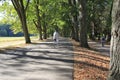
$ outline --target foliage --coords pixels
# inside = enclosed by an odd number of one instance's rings
[[[47,33],[48,35],[50,34],[51,36],[54,30],[54,29],[58,28],[61,35],[66,36],[64,35],[68,36],[70,35],[72,30],[71,29],[70,13],[72,10],[73,14],[73,16],[77,14],[78,15],[80,11],[78,3],[77,5],[73,7],[69,6],[68,0],[38,0],[40,1],[39,5],[41,22],[42,29],[45,25],[47,29]],[[100,34],[106,34],[110,33],[111,27],[110,15],[110,10],[112,2],[112,0],[87,0],[87,10],[88,16],[87,14],[88,30],[88,34],[92,34],[92,27],[91,22],[95,23],[94,24],[94,32],[96,37]],[[3,1],[2,0],[2,5],[0,5],[0,12],[4,12],[5,14],[4,18],[0,21],[3,23],[7,24],[11,24],[13,32],[17,33],[18,32],[22,32],[21,25],[20,21],[16,12],[12,4],[10,4],[10,2],[6,0],[5,2]],[[33,22],[33,20],[36,20],[37,18],[36,13],[35,15],[35,10],[34,5],[36,4],[32,1],[34,0],[30,0],[30,4],[26,12],[27,14],[27,22],[28,28],[30,33],[35,34],[39,33]],[[24,1],[24,4],[26,4],[26,1]],[[67,34],[66,31],[66,30],[68,30]]]
[[[1,6],[0,7],[0,11],[5,13],[5,15],[1,21],[3,24],[11,24],[12,25],[11,29],[12,29],[14,33],[17,33],[22,31],[20,21],[14,8],[9,2],[3,2]]]
[[[51,1],[49,0],[40,0],[40,6],[39,4],[40,14],[41,22],[41,26],[44,27],[44,22],[46,25],[47,29],[47,33],[52,34],[52,32],[53,32],[55,28],[59,28],[59,30],[62,30],[63,28],[66,24],[65,20],[64,19],[66,13],[67,15],[66,11],[67,13],[67,9],[62,5],[66,4],[66,1],[62,0],[57,0],[59,1],[54,0],[56,1],[52,0]],[[33,25],[33,20],[36,20],[37,19],[35,13],[35,8],[32,6],[36,5],[32,2],[31,2],[30,6],[29,6],[27,15],[28,15],[27,17],[30,29],[31,29],[33,30],[29,30],[34,33],[35,33],[37,32],[34,26],[36,25]]]
[[[88,26],[89,30],[89,32],[92,33],[91,31],[93,30],[91,30],[92,28],[91,22],[95,23],[94,24],[94,29],[95,33],[94,31],[96,38],[98,35],[98,34],[102,35],[103,34],[108,35],[106,34],[110,34],[111,26],[112,25],[108,25],[112,23],[108,20],[110,20],[110,16],[111,14],[110,13],[112,0],[88,0],[88,8],[87,6],[88,10],[88,19],[89,25],[88,23],[89,28]]]

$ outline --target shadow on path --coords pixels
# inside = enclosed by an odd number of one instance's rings
[[[110,56],[110,45],[105,45],[103,48],[100,42],[96,42],[90,41],[88,42],[90,46],[90,47],[101,53],[101,55]]]
[[[54,42],[49,42],[33,43],[28,46],[24,47],[25,48],[8,49],[4,51],[0,52],[0,79],[3,80],[37,80],[73,80],[73,51],[72,44],[69,42],[64,40],[62,41],[61,39],[61,44],[60,42],[56,48],[56,44],[55,46]]]

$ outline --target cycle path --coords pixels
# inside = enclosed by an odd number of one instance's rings
[[[10,49],[5,51],[1,51],[0,54],[0,80],[73,80],[73,48],[72,44],[68,40],[64,38],[65,39],[61,39],[57,47],[52,40],[49,40],[46,42],[33,43],[22,48]]]

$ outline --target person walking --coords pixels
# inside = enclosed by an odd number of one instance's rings
[[[55,32],[53,34],[53,40],[56,42],[60,41],[59,40],[59,34],[55,29]]]
[[[56,29],[55,32],[53,34],[53,39],[56,45],[58,46],[59,38],[59,34]]]
[[[102,47],[104,47],[105,41],[105,37],[103,35],[101,39]]]

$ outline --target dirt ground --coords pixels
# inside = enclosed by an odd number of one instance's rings
[[[108,74],[109,64],[110,59],[109,56],[108,56],[104,53],[106,55],[104,55],[100,54],[104,52],[105,51],[102,52],[94,50],[91,50],[79,47],[79,43],[78,43],[74,41],[71,42],[74,44],[74,61],[75,59],[74,64],[74,80],[106,80]],[[94,46],[93,48],[95,48]],[[91,47],[91,44],[90,45]]]

